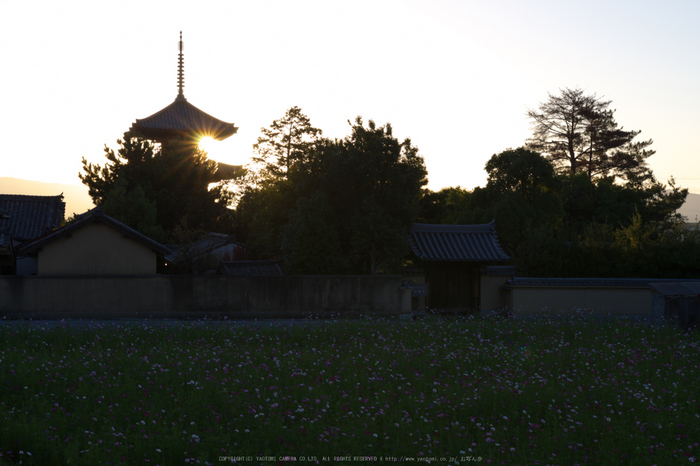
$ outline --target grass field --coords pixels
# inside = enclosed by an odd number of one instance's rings
[[[700,460],[700,346],[697,332],[687,333],[668,327],[658,329],[635,323],[590,323],[574,318],[563,321],[521,322],[472,318],[413,321],[332,321],[310,325],[240,325],[206,322],[171,325],[155,323],[92,324],[79,327],[32,322],[0,326],[0,460],[8,464],[151,464],[155,465],[244,463],[277,464],[288,456],[297,462],[342,464],[336,456],[358,464],[358,455],[385,462],[394,458],[443,464],[571,465],[578,464],[687,464]]]

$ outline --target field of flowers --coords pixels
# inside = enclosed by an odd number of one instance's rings
[[[287,455],[299,461],[340,464],[335,457],[399,457],[441,464],[688,464],[700,459],[700,346],[697,332],[684,333],[675,328],[655,328],[633,323],[590,323],[580,320],[521,322],[473,318],[415,321],[339,320],[304,325],[201,322],[176,325],[155,322],[99,323],[77,326],[29,322],[0,325],[0,464],[219,464],[223,461],[270,464]]]

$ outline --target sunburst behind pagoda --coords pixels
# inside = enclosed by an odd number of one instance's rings
[[[188,145],[196,146],[203,137],[209,137],[221,141],[236,133],[238,129],[233,123],[227,123],[208,114],[188,102],[184,95],[184,62],[182,32],[180,32],[178,63],[178,93],[175,101],[166,107],[146,118],[138,119],[132,124],[130,131],[139,136],[163,144],[180,141]],[[213,182],[233,178],[242,167],[218,163],[218,169]]]

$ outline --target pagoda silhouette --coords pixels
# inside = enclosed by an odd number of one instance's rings
[[[200,140],[206,136],[221,141],[236,133],[238,129],[233,123],[227,123],[208,114],[188,102],[184,95],[184,62],[182,32],[180,31],[178,66],[178,93],[174,102],[148,117],[136,120],[129,130],[135,135],[158,143],[162,146],[178,147],[183,150],[190,150],[198,145]],[[217,170],[211,179],[212,183],[234,178],[242,167],[217,162]]]

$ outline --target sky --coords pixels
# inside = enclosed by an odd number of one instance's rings
[[[117,141],[137,118],[145,118],[173,102],[177,94],[178,35],[183,31],[186,99],[201,110],[239,127],[238,133],[210,148],[211,159],[235,165],[248,164],[261,129],[297,105],[327,137],[342,138],[350,133],[348,121],[360,116],[381,125],[390,122],[398,139],[410,138],[426,161],[430,190],[456,185],[469,189],[486,184],[485,164],[493,154],[522,145],[532,132],[525,114],[562,88],[579,88],[611,102],[617,122],[626,130],[642,130],[637,140],[653,139],[656,154],[648,161],[660,182],[674,176],[678,185],[700,194],[700,147],[696,141],[700,126],[700,1],[649,1],[473,0],[228,1],[12,1],[0,1],[0,176],[56,183],[80,183],[81,160],[104,164],[104,145],[117,149]]]

